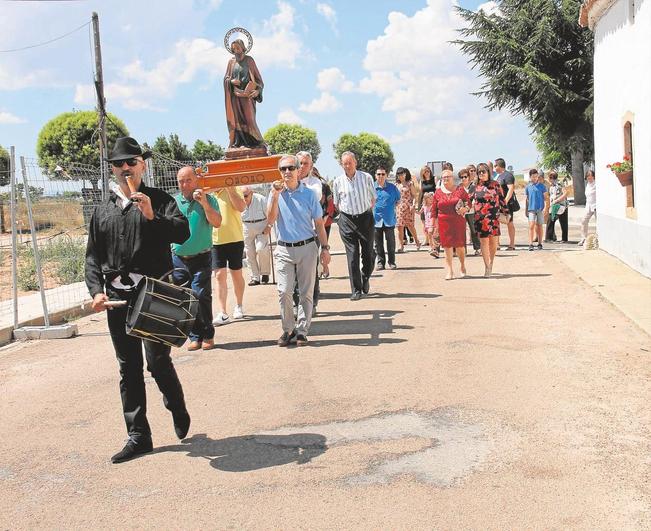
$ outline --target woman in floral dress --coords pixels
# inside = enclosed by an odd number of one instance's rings
[[[481,253],[485,264],[485,277],[490,277],[499,241],[500,231],[500,213],[508,216],[509,212],[505,202],[500,183],[490,180],[491,173],[488,164],[480,163],[477,168],[478,172],[478,182],[474,194],[475,228],[480,240]]]
[[[411,177],[410,171],[404,167],[399,167],[396,172],[397,181],[396,185],[402,197],[397,205],[397,221],[396,225],[398,236],[400,239],[400,248],[396,251],[400,253],[404,252],[404,243],[403,228],[406,227],[414,237],[417,250],[419,250],[421,246],[415,227],[415,209],[414,202],[417,197],[417,191]]]

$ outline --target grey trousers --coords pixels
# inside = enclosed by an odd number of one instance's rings
[[[316,275],[316,268],[318,257],[318,245],[314,242],[298,247],[287,247],[278,245],[273,253],[276,261],[277,283],[279,298],[281,319],[283,332],[291,333],[294,329],[297,334],[307,335],[311,322],[313,303],[313,292]],[[293,308],[293,296],[295,280],[297,282],[299,296],[297,317],[294,319]]]
[[[269,236],[262,233],[267,226],[267,221],[263,220],[256,223],[243,223],[244,242],[247,260],[251,271],[251,279],[260,280],[260,275],[270,275],[270,261]]]

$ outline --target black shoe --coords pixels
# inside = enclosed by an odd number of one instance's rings
[[[261,278],[261,283],[263,284],[267,284],[269,281],[269,275],[262,275]]]
[[[288,346],[295,336],[295,331],[290,332],[292,333],[284,332],[282,335],[278,340],[277,342],[278,346],[283,347],[284,347]]]
[[[529,246],[528,250],[530,251],[534,251],[534,247],[533,245],[529,245]]]
[[[376,267],[376,270],[380,271],[385,269],[385,268],[384,264],[378,263]]]
[[[119,452],[111,457],[111,462],[114,464],[125,462],[135,458],[143,454],[151,452],[153,449],[153,444],[151,438],[147,437],[148,438],[142,438],[136,441],[132,438],[129,439],[123,449]]]
[[[368,294],[370,290],[370,287],[369,278],[365,277],[363,279],[362,291],[364,294]]]
[[[300,347],[300,346],[304,346],[308,344],[308,340],[306,335],[302,334],[297,334],[296,339],[296,345]]]
[[[178,413],[172,413],[174,425],[175,432],[180,441],[186,437],[190,427],[191,419],[186,409],[185,409]]]
[[[362,297],[362,296],[361,292],[357,291],[356,291],[352,293],[350,299],[352,301],[356,301],[361,299]]]
[[[543,245],[542,244],[538,244],[537,248],[538,250],[542,250],[543,249]]]
[[[251,279],[248,284],[248,286],[256,286],[260,284],[260,281],[256,279]]]

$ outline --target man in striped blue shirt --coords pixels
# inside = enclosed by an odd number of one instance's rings
[[[341,165],[345,172],[336,178],[332,187],[334,203],[340,212],[338,225],[341,238],[344,244],[346,252],[351,290],[351,300],[356,301],[362,297],[362,293],[368,294],[370,288],[369,279],[374,269],[375,253],[373,248],[375,227],[372,209],[375,203],[376,195],[373,179],[370,174],[357,170],[356,156],[351,152],[346,151],[341,155]],[[360,272],[360,249],[362,263]]]

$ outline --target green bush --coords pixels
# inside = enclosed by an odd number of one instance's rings
[[[22,291],[31,291],[38,290],[38,282],[37,278],[33,252],[30,247],[24,247],[19,250],[18,257],[17,284]]]
[[[39,246],[40,260],[42,269],[48,272],[50,278],[54,278],[61,286],[84,280],[85,256],[86,245],[83,238],[73,238],[66,235]],[[18,285],[22,291],[28,291],[39,290],[33,251],[30,247],[25,247],[19,252]]]

